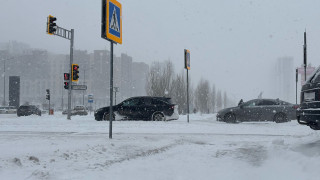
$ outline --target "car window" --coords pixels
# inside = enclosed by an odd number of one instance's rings
[[[152,105],[160,105],[164,104],[164,102],[160,100],[156,99],[152,99],[151,102]]]
[[[151,105],[151,98],[144,98],[144,104],[147,105]]]
[[[258,105],[258,101],[256,100],[252,100],[244,103],[243,104],[242,106],[247,107],[253,107]]]
[[[130,99],[123,102],[123,106],[135,106],[141,104],[141,100],[138,98],[133,98],[135,99]]]
[[[277,105],[277,102],[269,100],[262,100],[259,104],[259,106],[268,106]]]

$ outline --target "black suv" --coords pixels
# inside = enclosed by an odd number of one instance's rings
[[[318,67],[308,79],[306,82],[306,84],[302,86],[301,93],[301,102],[300,107],[297,111],[297,119],[300,124],[309,126],[311,129],[316,130],[320,130],[320,67]]]
[[[41,110],[39,109],[34,105],[22,105],[18,108],[17,112],[17,116],[27,116],[32,115],[32,114],[41,116]]]
[[[179,118],[178,111],[178,106],[171,102],[171,98],[161,97],[155,97],[146,96],[142,97],[133,97],[126,100],[122,102],[117,105],[113,106],[113,114],[114,120],[150,120],[157,121],[174,120]],[[95,111],[94,116],[95,116],[95,120],[99,121],[104,120],[109,120],[109,107],[104,107]]]

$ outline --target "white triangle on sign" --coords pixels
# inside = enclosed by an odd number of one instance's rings
[[[119,26],[117,17],[116,13],[116,9],[115,6],[112,14],[111,22],[110,23],[110,27],[108,28],[110,28],[116,31],[116,32],[120,32],[120,27]]]

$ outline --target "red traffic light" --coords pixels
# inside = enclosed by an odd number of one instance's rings
[[[68,73],[64,73],[64,80],[69,80],[70,78],[70,74]]]

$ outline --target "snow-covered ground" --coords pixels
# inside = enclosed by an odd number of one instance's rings
[[[190,123],[187,123],[187,116],[180,116],[180,120],[165,122],[133,121],[121,121],[113,122],[113,139],[108,139],[109,122],[96,122],[93,116],[76,116],[69,120],[64,116],[57,113],[53,116],[44,115],[42,116],[16,117],[16,115],[0,115],[0,179],[47,179],[58,180],[62,179],[71,180],[85,179],[136,180],[150,179],[163,180],[204,180],[208,179],[227,180],[309,180],[318,180],[320,161],[320,132],[314,131],[307,127],[300,125],[295,121],[278,124],[271,122],[265,122],[230,124],[215,121],[215,115],[190,115]]]

